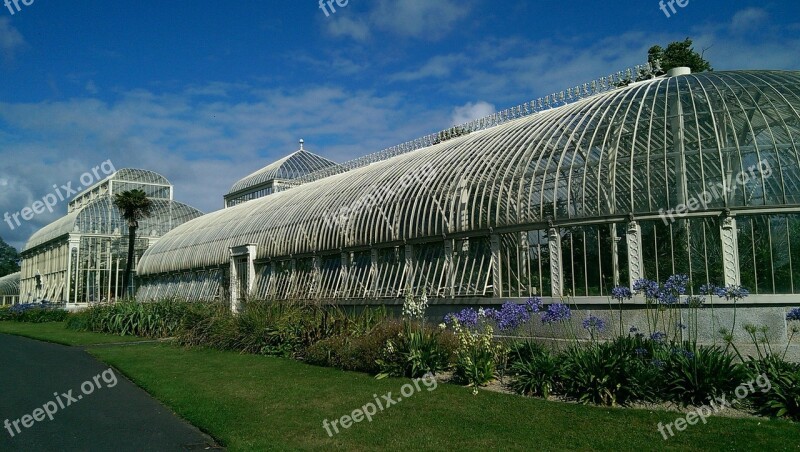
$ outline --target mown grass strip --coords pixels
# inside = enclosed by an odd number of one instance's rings
[[[408,380],[398,379],[377,380],[367,375],[312,366],[290,360],[200,349],[187,349],[174,346],[145,344],[135,347],[107,347],[90,349],[92,354],[117,368],[138,384],[192,423],[212,435],[233,450],[485,450],[800,450],[800,429],[793,422],[758,419],[711,418],[706,425],[695,425],[665,441],[655,428],[659,422],[673,422],[679,415],[673,412],[602,408],[553,402],[483,391],[474,397],[469,389],[441,383],[432,392],[425,389],[374,416],[372,422],[360,422],[330,438],[323,428],[322,421],[339,418],[391,391],[395,397]]]
[[[9,321],[2,321],[0,324],[0,333],[9,334],[25,337],[42,341],[71,346],[84,346],[96,344],[119,343],[142,341],[142,338],[130,336],[122,336],[76,331],[67,329],[64,322],[40,323],[39,324]]]

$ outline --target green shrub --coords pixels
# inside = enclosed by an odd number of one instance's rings
[[[24,303],[6,307],[0,308],[0,321],[12,321],[32,323],[63,322],[67,317],[68,313],[61,306],[47,303]]]
[[[706,346],[694,347],[684,343],[684,347],[676,346],[665,346],[663,353],[669,353],[664,358],[664,380],[667,398],[677,403],[699,405],[706,403],[710,398],[730,394],[747,378],[747,374],[743,366],[734,362],[735,356],[716,346]]]
[[[184,318],[176,339],[179,344],[192,347],[205,347],[223,350],[233,350],[236,346],[237,333],[236,318],[231,314],[228,306],[221,304],[210,304],[203,307],[189,311]]]
[[[751,361],[747,364],[750,380],[757,380],[766,377],[769,381],[770,386],[768,391],[756,391],[749,397],[755,409],[761,414],[772,417],[784,417],[800,422],[800,364],[787,362],[779,356],[769,355],[761,359]],[[760,386],[766,386],[763,382]]]
[[[68,311],[61,309],[32,309],[24,312],[13,319],[20,322],[35,323],[62,322],[68,317]]]
[[[507,365],[509,369],[518,363],[528,362],[548,351],[545,347],[531,340],[516,340],[509,343],[507,347]]]
[[[173,336],[179,332],[185,316],[194,309],[206,309],[201,303],[192,303],[174,300],[162,300],[164,301],[140,303],[133,301],[121,301],[112,304],[93,306],[83,311],[70,315],[66,326],[72,329],[90,331],[127,336],[136,336],[152,338],[163,338]]]
[[[463,327],[457,319],[453,319],[452,324],[458,343],[455,360],[455,378],[462,383],[473,387],[473,393],[477,395],[477,388],[485,385],[496,377],[498,368],[498,362],[502,360],[504,353],[503,345],[494,343],[493,336],[493,328],[485,322],[479,322],[475,329]]]
[[[448,339],[449,334],[439,329],[429,326],[417,326],[413,321],[404,321],[400,333],[386,340],[380,357],[377,361],[380,368],[379,378],[383,378],[388,376],[418,378],[430,373],[435,375],[448,368],[453,352],[452,341]]]
[[[652,400],[658,388],[659,364],[641,357],[642,341],[636,338],[620,337],[611,342],[595,343],[585,346],[573,346],[560,357],[563,361],[561,368],[561,387],[564,395],[583,403],[590,403],[609,406],[624,405],[639,401]]]
[[[557,358],[548,351],[538,347],[529,346],[529,341],[515,351],[517,357],[512,361],[510,372],[513,378],[510,384],[511,389],[519,394],[531,396],[538,396],[546,398],[558,388],[560,369]],[[515,355],[515,353],[509,353],[510,357]]]
[[[309,354],[309,349],[313,355],[309,360],[317,363],[328,362],[327,352],[323,352],[324,343],[311,350],[313,345],[338,336],[355,337],[369,331],[386,318],[386,308],[366,308],[357,313],[349,313],[338,307],[290,301],[249,301],[243,304],[241,312],[233,316],[226,304],[187,313],[178,338],[179,343],[189,346],[202,346],[245,353],[287,357],[302,358]],[[353,365],[331,364],[335,367],[349,368]],[[331,356],[332,363],[343,357]]]
[[[337,368],[344,370],[357,371],[373,374],[381,373],[381,367],[377,362],[382,358],[387,341],[397,338],[403,332],[403,322],[396,320],[386,320],[364,334],[360,331],[354,331],[350,333],[340,334],[320,341],[307,348],[304,359],[311,364]]]

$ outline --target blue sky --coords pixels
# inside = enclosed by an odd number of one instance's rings
[[[120,2],[115,0],[62,2],[36,0],[13,14],[0,2],[0,214],[17,212],[48,194],[54,185],[75,181],[85,172],[110,158],[116,168],[133,167],[155,170],[173,181],[176,199],[208,212],[222,207],[222,197],[236,180],[297,149],[297,140],[304,137],[307,149],[338,161],[354,158],[644,62],[649,46],[692,37],[716,70],[751,69],[800,69],[800,6],[793,0],[767,2],[691,0],[668,18],[654,0],[631,2],[553,2],[466,0],[353,0],[327,17],[314,0],[276,2],[247,0],[229,2],[194,0]],[[0,236],[19,250],[34,231],[66,213],[64,202],[52,213],[41,214],[13,230],[0,222]]]

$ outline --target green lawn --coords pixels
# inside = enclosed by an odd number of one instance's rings
[[[657,424],[674,422],[678,413],[592,407],[546,401],[483,391],[473,397],[470,389],[440,383],[432,392],[424,384],[410,397],[375,414],[371,422],[357,423],[330,438],[323,427],[323,419],[337,419],[391,391],[394,400],[408,380],[398,379],[377,380],[367,375],[311,366],[296,361],[198,349],[186,349],[166,344],[139,344],[135,346],[90,347],[89,352],[115,367],[187,420],[213,436],[232,451],[269,450],[493,450],[739,450],[800,451],[800,425],[788,422],[717,417],[710,418],[707,425],[695,425],[665,441],[657,430]],[[55,342],[79,345],[134,341],[140,339],[70,331],[60,323],[34,325],[0,321],[0,332],[22,335]]]
[[[186,419],[218,439],[231,450],[290,450],[305,449],[328,450],[630,450],[800,450],[800,425],[782,421],[711,418],[707,425],[695,425],[665,441],[656,429],[658,422],[673,422],[678,415],[674,413],[602,408],[552,402],[483,391],[475,397],[467,388],[443,384],[429,392],[424,385],[411,397],[375,415],[371,423],[365,420],[330,438],[322,426],[324,419],[336,419],[391,391],[393,399],[408,380],[392,379],[378,381],[366,375],[310,366],[295,361],[206,350],[188,350],[168,345],[148,344],[134,347],[107,347],[91,349],[91,353],[115,367]]]
[[[86,332],[80,332],[67,329],[64,322],[43,323],[39,324],[9,321],[0,321],[0,333],[11,334],[64,345],[79,346],[125,342],[142,341],[142,338],[126,336],[126,337],[111,335]]]

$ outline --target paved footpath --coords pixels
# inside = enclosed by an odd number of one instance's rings
[[[0,451],[162,451],[207,450],[214,447],[213,440],[180,418],[121,375],[79,348],[51,344],[14,336],[0,334]]]

